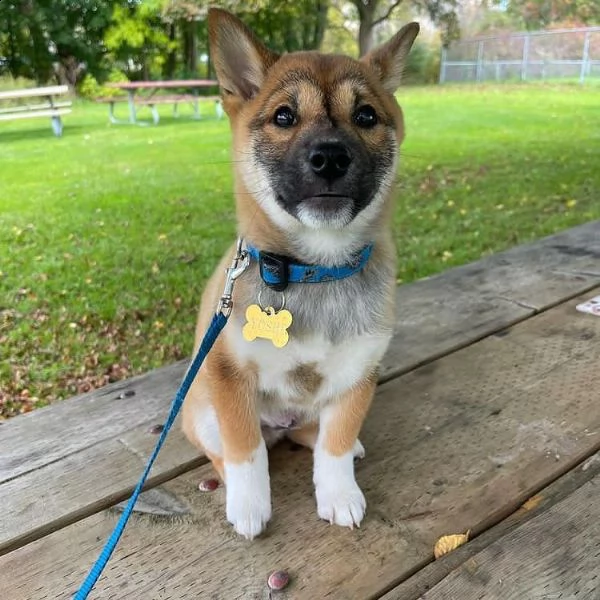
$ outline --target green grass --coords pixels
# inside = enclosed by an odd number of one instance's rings
[[[182,358],[190,353],[199,294],[221,253],[234,240],[235,228],[229,156],[230,137],[227,122],[164,119],[158,127],[109,126],[105,106],[80,103],[66,120],[64,138],[55,140],[45,119],[0,124],[0,415],[8,416]],[[600,119],[598,90],[566,86],[505,86],[405,88],[399,96],[405,112],[407,135],[403,148],[395,220],[399,259],[398,279],[407,282],[553,232],[600,217]]]

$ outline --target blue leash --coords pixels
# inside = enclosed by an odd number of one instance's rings
[[[233,306],[232,295],[235,281],[249,266],[250,258],[262,261],[262,256],[252,247],[242,248],[243,241],[240,237],[237,242],[237,250],[230,267],[226,271],[225,285],[217,310],[203,339],[197,353],[189,367],[172,403],[168,416],[156,445],[136,486],[120,518],[95,563],[92,567],[83,583],[72,600],[86,600],[103,571],[120,539],[157,456],[168,434],[189,390],[202,364],[219,335],[225,326]],[[373,245],[364,247],[351,264],[330,268],[307,265],[284,264],[284,271],[285,285],[289,282],[319,282],[345,278],[361,270],[369,259]],[[269,263],[264,270],[261,261],[261,274],[266,283],[282,284],[277,275],[277,270],[269,269]],[[268,277],[264,278],[266,272]]]
[[[197,353],[189,367],[172,403],[169,414],[159,438],[141,477],[120,518],[99,556],[83,583],[72,600],[85,600],[99,578],[119,541],[155,460],[180,409],[187,393],[199,369],[211,348],[227,322],[228,316],[222,312],[215,314]]]

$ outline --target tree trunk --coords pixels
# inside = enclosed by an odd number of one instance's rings
[[[31,57],[32,61],[31,66],[35,80],[38,85],[44,85],[50,79],[52,72],[52,61],[49,53],[47,40],[42,29],[36,21],[31,20],[28,27],[31,47]],[[60,57],[60,51],[57,47],[57,52]]]
[[[372,48],[374,39],[373,22],[373,13],[367,10],[361,18],[359,29],[359,56],[361,57],[367,54]]]
[[[9,45],[8,68],[10,74],[15,79],[20,75],[20,62],[18,59],[17,44],[15,39],[16,33],[16,28],[13,29],[12,17],[9,10],[7,17],[8,21],[8,39]]]
[[[176,48],[169,51],[165,64],[163,73],[164,73],[166,79],[169,80],[174,79],[177,61],[177,57]],[[170,42],[175,42],[176,38],[176,28],[174,23],[170,23],[168,27],[168,34]]]
[[[359,43],[359,56],[363,56],[371,50],[374,40],[374,24],[376,11],[379,0],[352,0],[358,11],[360,20],[358,41]]]
[[[57,64],[55,70],[55,75],[60,85],[68,85],[72,90],[76,85],[79,77],[83,71],[83,67],[74,56],[70,55],[64,56],[59,55]]]
[[[313,33],[312,46],[313,49],[319,49],[322,43],[327,25],[328,3],[327,1],[317,2],[317,12],[316,21]]]
[[[197,53],[197,24],[193,21],[185,21],[182,23],[184,63],[186,72],[186,76],[197,75]]]

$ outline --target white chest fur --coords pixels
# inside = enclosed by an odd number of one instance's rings
[[[319,377],[319,384],[310,403],[312,409],[317,409],[330,400],[339,396],[353,386],[377,366],[386,350],[391,336],[386,333],[378,335],[367,334],[353,337],[338,343],[333,343],[322,336],[316,335],[298,340],[292,337],[284,348],[276,348],[270,341],[260,339],[250,342],[243,339],[240,328],[235,326],[227,329],[228,340],[237,358],[242,364],[250,361],[257,367],[259,391],[276,397],[283,406],[292,406],[299,402],[308,409],[306,398],[299,398],[299,390],[290,374],[307,365]]]

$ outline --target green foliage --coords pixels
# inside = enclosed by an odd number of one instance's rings
[[[97,98],[101,96],[101,86],[93,75],[87,74],[78,86],[77,90],[79,95],[83,98],[89,99],[93,99]]]
[[[527,29],[542,29],[558,23],[564,23],[568,22],[572,25],[592,25],[600,23],[600,2],[596,0],[508,0],[508,12],[521,19]]]
[[[104,41],[114,60],[132,75],[138,75],[145,79],[154,77],[160,74],[170,52],[177,47],[177,43],[170,39],[166,29],[166,25],[162,18],[162,5],[158,2],[147,1],[129,6],[115,6],[111,25],[106,32]],[[133,72],[129,66],[134,65]]]
[[[84,78],[78,87],[78,94],[83,98],[91,100],[102,97],[102,98],[117,97],[123,94],[121,90],[109,87],[99,84],[95,77],[89,73]],[[128,82],[128,77],[121,71],[115,68],[111,70],[106,81],[110,83]]]
[[[46,82],[54,76],[63,83],[74,85],[85,70],[96,75],[102,71],[105,51],[103,38],[110,21],[114,5],[128,0],[31,0],[24,2],[5,0],[0,3],[0,32],[0,54],[7,57],[6,69],[14,76],[23,76],[34,79],[38,82]]]
[[[290,52],[300,50],[311,50],[319,48],[323,39],[327,23],[328,4],[327,0],[305,0],[285,1],[273,3],[262,0],[253,0],[249,2],[240,3],[235,10],[236,14],[272,49],[279,52]]]
[[[3,186],[0,207],[0,382],[0,414],[11,414],[30,404],[43,404],[188,356],[192,349],[195,315],[204,283],[236,236],[228,123],[209,118],[198,122],[169,118],[170,108],[165,106],[159,127],[107,127],[107,106],[79,102],[65,119],[64,137],[57,141],[43,119],[4,123],[0,129],[0,180]],[[591,143],[590,132],[600,131],[597,88],[534,86],[451,86],[400,89],[399,98],[407,121],[394,218],[400,280],[410,281],[544,235],[600,217],[600,145]],[[205,103],[203,113],[214,115],[214,105]]]
[[[436,45],[428,44],[422,42],[417,39],[410,52],[407,61],[404,72],[404,83],[411,84],[424,84],[435,83],[439,80],[440,58],[440,47]]]
[[[350,3],[342,2],[331,2],[328,12],[328,23],[321,49],[324,52],[354,56],[358,56],[358,43],[356,35],[357,29],[355,25],[357,17],[355,8]]]
[[[28,79],[21,77],[14,78],[9,75],[0,76],[0,91],[7,91],[35,87],[36,83],[34,80]]]

